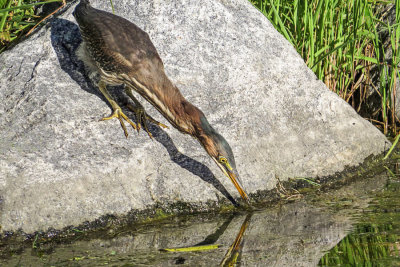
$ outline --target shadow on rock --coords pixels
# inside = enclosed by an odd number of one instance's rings
[[[105,98],[91,81],[86,73],[84,63],[77,58],[76,51],[82,41],[78,25],[70,21],[62,19],[54,19],[51,23],[51,42],[59,61],[61,67],[73,80],[77,82],[82,89],[99,97],[111,107]],[[149,129],[155,140],[162,144],[166,149],[172,161],[200,178],[204,181],[212,185],[236,206],[237,203],[221,183],[213,174],[209,168],[203,164],[179,152],[168,134],[157,126],[150,124]],[[116,99],[116,101],[125,105],[130,101],[125,95],[121,86],[108,86],[109,93]],[[131,119],[136,116],[128,110],[123,108],[125,114],[128,114]]]

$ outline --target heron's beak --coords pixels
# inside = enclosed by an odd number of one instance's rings
[[[248,203],[250,203],[249,199],[242,186],[238,175],[236,171],[237,170],[235,170],[229,166],[230,168],[227,167],[218,162],[219,161],[214,158],[213,157],[214,160],[227,177],[229,178],[234,185],[238,191],[243,200],[247,202]]]
[[[242,198],[244,200],[248,203],[249,203],[249,199],[243,188],[243,187],[239,181],[238,176],[232,171],[227,170],[226,174],[230,179],[238,191]]]

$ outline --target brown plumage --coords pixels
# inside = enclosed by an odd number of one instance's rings
[[[164,126],[145,113],[143,108],[133,95],[132,90],[138,93],[155,107],[175,128],[184,133],[189,134],[196,138],[221,169],[232,181],[243,199],[248,200],[247,195],[238,181],[238,176],[232,151],[225,139],[213,129],[200,109],[194,106],[183,97],[179,90],[168,78],[165,73],[163,63],[148,35],[134,24],[125,19],[107,12],[91,7],[88,0],[81,0],[74,11],[74,15],[79,25],[83,39],[83,43],[80,49],[81,57],[87,65],[100,74],[99,88],[110,103],[113,109],[113,114],[105,119],[118,118],[124,130],[126,137],[128,134],[123,121],[125,120],[139,131],[141,123],[151,137],[150,133],[147,128],[147,121]],[[137,125],[130,121],[107,91],[106,85],[114,85],[124,84],[128,95],[132,98],[136,105],[135,113],[137,121]]]

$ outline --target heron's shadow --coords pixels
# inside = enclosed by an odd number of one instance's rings
[[[87,76],[83,62],[79,60],[76,55],[76,51],[82,41],[81,35],[77,24],[67,20],[58,18],[51,21],[51,39],[52,45],[57,56],[61,67],[69,76],[79,84],[82,89],[99,97],[108,104],[109,103]],[[203,164],[179,152],[172,140],[167,133],[157,126],[150,124],[149,129],[155,140],[162,144],[166,148],[171,160],[183,168],[189,171],[199,177],[204,181],[214,186],[219,191],[236,206],[237,203],[227,190],[213,174],[209,168]],[[110,87],[109,85],[108,90],[118,103],[125,104],[129,101],[123,93],[122,87]],[[128,111],[125,114],[130,114],[131,120],[136,119],[133,114]]]

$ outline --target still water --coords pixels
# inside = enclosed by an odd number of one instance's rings
[[[78,237],[74,240],[57,244],[36,244],[2,253],[1,266],[168,266],[176,265],[191,266],[400,266],[400,179],[398,175],[384,173],[374,177],[362,179],[337,189],[324,192],[317,191],[313,193],[304,195],[299,194],[288,196],[288,200],[274,206],[249,213],[200,215],[166,219],[160,222],[144,227],[128,227],[114,232],[100,233],[95,237]]]

